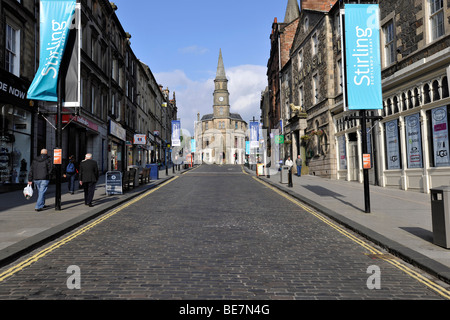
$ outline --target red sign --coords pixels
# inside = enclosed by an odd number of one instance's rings
[[[371,169],[371,154],[363,154],[363,168],[366,169]]]
[[[92,122],[87,119],[80,116],[74,116],[65,114],[63,115],[62,116],[62,123],[66,124],[70,122],[71,121],[78,124],[91,129],[97,132],[98,130],[98,125]]]
[[[54,152],[54,164],[57,165],[61,165],[62,163],[62,149],[55,149]]]

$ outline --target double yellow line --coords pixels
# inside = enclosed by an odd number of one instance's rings
[[[179,178],[179,176],[177,176],[170,180],[163,183],[157,187],[148,191],[141,195],[122,205],[116,209],[109,213],[95,220],[89,224],[70,235],[39,252],[27,259],[13,266],[0,274],[0,283],[11,276],[36,262],[49,254],[59,248],[85,233],[101,223],[107,220],[123,210],[139,201],[153,193]]]
[[[372,254],[377,255],[381,260],[385,261],[404,272],[440,295],[446,299],[450,299],[450,291],[432,281],[395,259],[387,258],[382,252],[366,242],[360,239],[342,227],[308,207],[298,200],[291,196],[273,187],[267,183],[253,176],[254,179],[291,202],[300,207],[315,217],[328,225],[343,235],[367,250]]]

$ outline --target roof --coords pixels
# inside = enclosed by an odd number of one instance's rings
[[[245,122],[239,114],[235,113],[230,113],[230,115],[229,119],[234,120],[243,121]],[[207,114],[202,117],[201,121],[210,121],[214,119],[214,114]]]

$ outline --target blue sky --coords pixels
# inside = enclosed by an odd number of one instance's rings
[[[182,127],[193,133],[192,129],[198,111],[202,115],[212,112],[214,81],[220,48],[222,49],[223,57],[229,83],[231,111],[238,113],[248,122],[254,115],[258,120],[260,114],[259,105],[261,92],[267,84],[266,67],[270,52],[270,36],[272,24],[275,17],[283,21],[288,0],[166,0],[162,1],[146,0],[112,0],[118,7],[116,13],[125,31],[132,35],[131,46],[137,57],[149,66],[158,82],[176,93],[178,109],[178,116],[182,122]]]

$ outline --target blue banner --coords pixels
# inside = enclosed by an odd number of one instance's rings
[[[249,130],[250,132],[250,140],[249,138],[250,144],[250,148],[258,148],[259,146],[259,122],[255,122],[251,121],[250,124]]]
[[[180,138],[181,134],[181,122],[178,120],[172,120],[172,146],[181,146],[181,142]]]
[[[33,100],[40,100],[54,102],[58,101],[57,91],[59,71],[67,42],[69,30],[72,25],[72,21],[75,13],[76,0],[40,0],[40,65],[35,77],[28,91],[27,98]]]
[[[382,109],[382,95],[381,72],[379,10],[379,6],[375,4],[345,4],[345,44],[346,60],[347,108],[350,110],[367,110]]]

